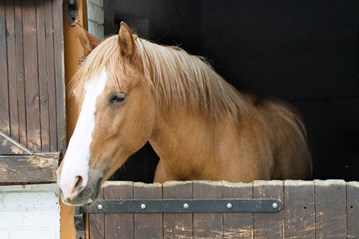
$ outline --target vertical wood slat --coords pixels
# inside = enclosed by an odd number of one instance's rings
[[[62,8],[63,0],[53,0],[53,16],[54,42],[54,55],[56,87],[56,103],[57,117],[56,115],[57,123],[57,151],[64,151],[66,146],[66,124],[65,101],[65,92],[64,69],[63,70],[64,62],[64,50],[63,27],[63,15]]]
[[[236,238],[253,238],[253,213],[223,213],[223,225],[224,237],[225,239]],[[253,198],[252,189],[252,183],[227,183],[223,189],[223,193],[222,191],[223,198]]]
[[[313,182],[315,183],[316,209],[316,237],[319,238],[336,238],[334,239],[346,238],[347,234],[346,197],[346,185],[344,181],[340,180],[328,180],[324,181],[316,180]]]
[[[0,39],[0,60],[1,58],[0,65],[0,130],[4,133],[10,135],[10,127],[9,106],[8,77],[7,66],[8,62],[7,61],[7,38],[2,36]],[[5,12],[6,0],[0,0],[0,33],[6,35],[6,16]]]
[[[283,238],[284,234],[284,214],[283,210],[277,213],[254,213],[254,234],[255,238]],[[270,198],[277,199],[283,202],[283,181],[277,181],[255,181],[253,184],[253,198]]]
[[[193,213],[193,234],[194,238],[223,238],[223,213]],[[193,184],[193,199],[208,198],[222,198],[222,184],[219,183],[195,181]]]
[[[19,142],[23,145],[27,145],[26,114],[25,86],[24,70],[23,39],[22,11],[22,7],[21,0],[14,0],[15,26],[15,37],[16,47],[15,51],[16,57],[16,74],[17,90],[12,93],[17,95],[18,111],[19,123]]]
[[[121,214],[105,214],[105,226],[104,230],[107,238],[116,239],[124,238],[122,239],[134,238],[134,231],[133,233],[134,225],[134,217],[133,213],[125,213]],[[121,200],[122,199],[133,199],[133,183],[129,182],[115,183],[109,182],[104,188],[104,198],[108,200],[111,199]]]
[[[308,239],[315,238],[315,206],[314,185],[312,181],[300,181],[288,180],[284,182],[284,200],[285,228],[285,233],[284,238],[298,238]]]
[[[54,39],[53,16],[53,5],[52,1],[45,1],[45,20],[46,18],[45,25],[45,32],[46,64],[47,93],[49,92],[48,102],[49,116],[49,139],[50,151],[57,151],[57,125],[56,94],[56,85],[54,55]]]
[[[95,214],[91,214],[88,216],[89,222],[89,230],[88,228],[89,234],[89,239],[105,239],[106,237],[105,232],[105,215],[102,213],[97,213]],[[99,200],[103,200],[104,198],[104,192],[103,187],[100,191],[98,198]]]
[[[35,0],[30,0],[26,1],[23,1],[22,15],[23,19],[23,33],[24,55],[24,68],[25,78],[26,100],[27,131],[27,145],[30,150],[37,152],[41,151],[40,115],[39,102],[40,98],[39,91],[38,72],[37,49],[36,15]]]
[[[46,22],[45,15],[44,0],[36,0],[36,12],[37,22],[36,20],[37,26],[37,38],[38,50],[37,54],[38,62],[38,76],[39,86],[40,108],[40,116],[41,138],[41,151],[45,152],[50,151],[49,143],[49,130],[50,132],[49,123],[49,114],[48,99],[49,97],[47,89],[48,89],[47,83],[46,72],[44,69],[46,65],[46,49],[45,44],[46,46],[45,33],[45,20]]]
[[[9,105],[10,127],[10,136],[15,140],[19,141],[19,124],[18,113],[17,98],[17,94],[11,93],[17,91],[16,70],[16,52],[15,54],[16,45],[15,38],[14,5],[13,1],[6,1],[6,18],[7,40],[7,63],[8,71],[9,93]]]
[[[164,213],[163,217],[164,231],[164,238],[178,238],[185,239],[193,237],[192,230],[192,213]],[[168,182],[163,185],[163,199],[192,199],[192,182]]]
[[[347,185],[347,212],[348,234],[347,238],[359,238],[359,182],[349,182]]]
[[[134,238],[137,239],[163,238],[163,226],[162,213],[153,213],[149,214],[134,214]],[[134,186],[134,199],[162,199],[162,188],[161,184],[151,184],[136,183]]]

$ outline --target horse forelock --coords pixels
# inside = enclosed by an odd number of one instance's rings
[[[215,119],[220,117],[225,113],[235,120],[237,120],[239,111],[246,111],[250,110],[249,104],[245,98],[233,87],[214,71],[212,67],[201,57],[189,54],[179,47],[164,46],[156,44],[138,37],[135,37],[137,56],[142,64],[140,68],[136,68],[143,70],[144,79],[152,90],[155,96],[157,104],[160,108],[173,107],[185,107],[191,112],[202,112]],[[73,94],[80,94],[78,88],[82,89],[86,81],[91,79],[104,68],[109,75],[109,79],[115,80],[115,86],[120,88],[126,86],[131,77],[132,71],[130,61],[126,61],[121,55],[117,40],[117,36],[113,36],[108,38],[95,48],[82,64],[69,84],[70,90]]]

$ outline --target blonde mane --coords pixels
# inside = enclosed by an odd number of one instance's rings
[[[165,46],[161,46],[135,36],[136,51],[142,62],[145,79],[155,95],[157,104],[162,108],[171,107],[184,106],[191,112],[202,112],[216,119],[225,113],[237,121],[239,111],[246,111],[250,110],[249,103],[247,99],[215,72],[211,66],[202,58],[197,56],[191,55],[179,47]],[[130,66],[130,62],[121,55],[116,35],[108,38],[95,48],[82,64],[69,84],[70,89],[74,94],[78,94],[78,88],[83,89],[83,85],[87,80],[91,79],[103,69],[107,69],[106,70],[112,79],[116,79],[116,83],[120,88],[128,82],[131,74],[136,74]]]

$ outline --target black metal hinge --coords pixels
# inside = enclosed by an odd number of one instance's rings
[[[135,199],[129,200],[108,200],[98,201],[92,205],[83,207],[83,212],[88,213],[144,213],[219,213],[223,212],[228,213],[235,212],[258,213],[272,213],[279,212],[283,207],[282,202],[274,199],[187,199],[189,200],[181,199],[152,199],[147,200]]]

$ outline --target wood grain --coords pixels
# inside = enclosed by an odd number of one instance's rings
[[[105,215],[102,213],[97,213],[95,214],[90,214],[88,217],[89,221],[88,224],[89,239],[104,239],[106,238],[105,231]],[[102,187],[98,196],[99,201],[104,199],[104,191]]]
[[[137,239],[163,238],[163,222],[161,213],[155,213],[145,214],[147,213],[141,214],[139,213],[134,215],[134,238]],[[139,199],[162,199],[162,186],[159,184],[152,184],[134,183],[134,198]]]
[[[131,213],[125,213],[121,214],[109,214],[105,215],[105,226],[106,238],[117,239],[121,238],[125,239],[134,237],[134,215]],[[115,199],[119,200],[124,199],[133,199],[133,182],[107,182],[104,188],[104,199]]]
[[[254,234],[255,238],[283,238],[284,234],[284,214],[283,210],[276,213],[254,213]],[[270,198],[277,199],[283,202],[283,181],[255,181],[253,184],[253,198]]]
[[[224,238],[228,239],[235,238],[253,238],[253,213],[223,213],[223,224]],[[222,194],[223,198],[253,198],[252,189],[252,183],[226,183],[223,188]]]
[[[314,183],[311,181],[295,181],[289,180],[284,182],[284,200],[285,208],[284,206],[285,222],[285,238],[295,238],[299,239],[301,238],[306,239],[315,238],[315,206]]]
[[[59,154],[55,153],[50,153],[46,154],[20,155],[0,155],[0,184],[18,184],[41,183],[51,183],[56,182],[56,172],[59,158]]]
[[[223,238],[223,213],[193,213],[193,234],[194,238]],[[206,181],[193,181],[193,198],[222,198],[222,184],[218,182],[218,183]]]
[[[183,239],[192,238],[192,213],[166,213],[163,215],[164,233],[164,238],[179,238]],[[168,182],[163,185],[163,199],[192,199],[192,182]]]
[[[316,212],[316,238],[331,238],[335,239],[346,238],[347,234],[346,195],[346,185],[344,181],[340,180],[327,180],[325,181],[315,180],[315,188],[316,206],[315,204]]]

